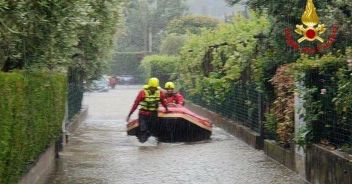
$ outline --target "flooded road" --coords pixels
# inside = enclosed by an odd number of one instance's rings
[[[215,127],[211,140],[192,144],[178,143],[173,144],[149,142],[142,146],[134,137],[127,137],[125,127],[125,120],[139,89],[135,86],[118,86],[117,89],[104,93],[90,93],[85,95],[84,104],[89,105],[89,114],[87,119],[70,138],[70,143],[61,154],[56,170],[48,184],[175,184],[305,184],[295,173],[268,159],[263,152],[254,149],[222,130]],[[137,111],[134,115],[136,118]]]

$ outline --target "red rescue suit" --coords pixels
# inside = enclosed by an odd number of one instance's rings
[[[177,93],[174,93],[170,94],[166,93],[166,103],[169,104],[175,104],[184,105],[184,98],[181,94]]]

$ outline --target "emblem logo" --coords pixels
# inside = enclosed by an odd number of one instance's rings
[[[320,24],[318,14],[317,16],[316,8],[312,0],[308,0],[306,5],[305,10],[301,18],[303,24],[297,25],[294,31],[298,34],[302,36],[297,41],[293,40],[290,29],[289,28],[285,28],[286,42],[289,46],[302,52],[308,54],[314,54],[328,48],[332,45],[336,38],[337,32],[337,26],[333,25],[331,34],[326,42],[321,36],[326,32],[325,24]],[[321,43],[316,47],[313,48],[309,47],[300,47],[300,43],[305,41],[310,41],[308,42],[318,41]]]
[[[310,41],[314,41],[317,40],[323,43],[325,41],[319,36],[322,34],[326,31],[325,25],[323,24],[319,24],[319,18],[317,14],[315,6],[313,2],[313,0],[308,0],[304,13],[301,18],[302,22],[305,25],[296,25],[296,29],[295,32],[301,35],[304,35],[298,40],[298,44],[306,40]]]

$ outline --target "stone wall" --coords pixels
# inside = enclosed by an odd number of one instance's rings
[[[314,184],[352,184],[352,160],[351,156],[347,155],[335,150],[330,150],[322,146],[316,145],[312,145],[307,151],[306,162],[306,166],[307,180]]]
[[[216,113],[210,111],[200,106],[191,103],[187,103],[186,107],[195,113],[209,119],[212,123],[228,132],[242,140],[254,148],[259,149],[263,149],[263,140],[259,133],[256,132],[247,127],[244,126],[237,122],[224,118],[220,115]]]

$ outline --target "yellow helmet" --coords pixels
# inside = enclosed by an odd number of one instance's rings
[[[143,89],[148,89],[149,88],[149,84],[148,86],[147,84],[143,86]]]
[[[175,84],[172,82],[168,82],[166,83],[165,84],[165,89],[174,89],[175,88]]]
[[[148,82],[148,86],[151,87],[153,87],[158,88],[159,86],[159,80],[156,78],[150,78]]]

